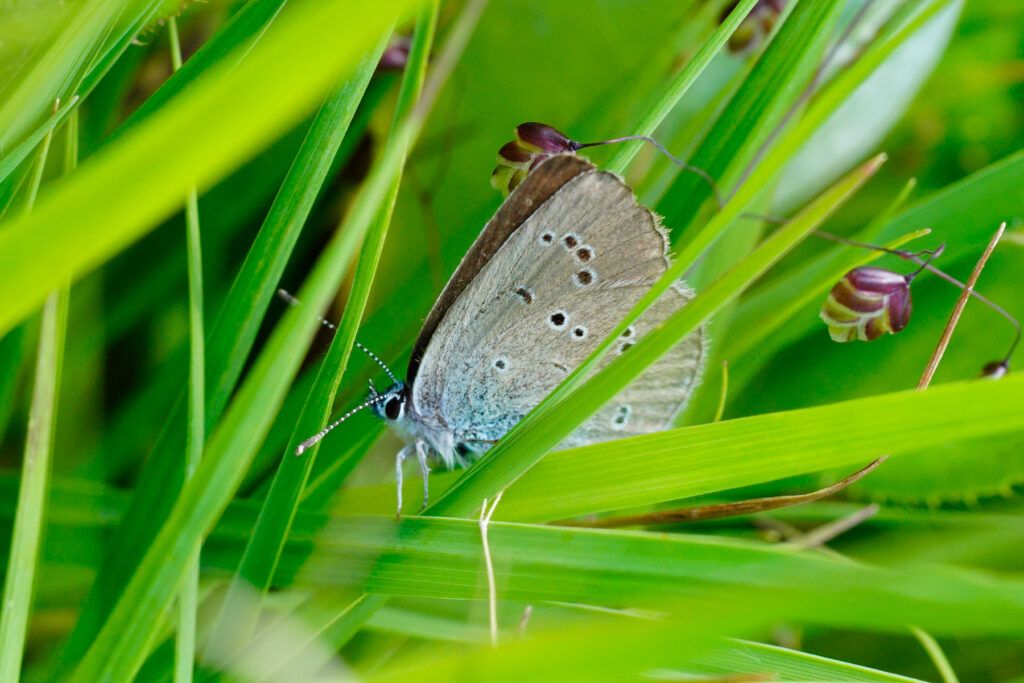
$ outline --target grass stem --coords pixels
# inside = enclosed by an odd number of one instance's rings
[[[66,331],[69,291],[66,285],[47,295],[42,311],[35,374],[18,499],[0,613],[0,681],[14,681],[19,680],[40,550],[51,462]],[[42,139],[27,193],[25,212],[32,212],[42,179],[53,134],[51,129]],[[67,127],[67,154],[65,158],[65,172],[70,172],[77,163],[77,118],[73,113]]]
[[[205,440],[205,364],[202,259],[197,187],[192,186],[186,195],[185,212],[189,314],[189,384],[187,414],[187,436],[185,452],[185,482],[190,479],[199,465]],[[179,594],[178,607],[178,627],[176,632],[174,677],[175,683],[188,683],[192,680],[195,655],[196,625],[196,613],[198,605],[199,571],[201,543],[195,549],[184,577]],[[168,20],[168,30],[173,71],[177,72],[182,67],[182,56],[176,17],[172,15]]]

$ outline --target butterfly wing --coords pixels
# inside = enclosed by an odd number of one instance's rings
[[[503,435],[587,357],[667,268],[667,239],[653,214],[637,203],[631,190],[612,174],[589,167],[566,182],[513,230],[448,308],[425,347],[412,390],[414,404],[422,420],[452,432],[456,441],[495,441]],[[705,340],[700,332],[661,359],[607,407],[585,424],[569,443],[657,430],[666,427],[687,399],[698,374]],[[689,293],[681,288],[668,291],[632,330],[632,341],[687,302]],[[629,407],[629,414],[617,423],[620,399]],[[550,160],[529,176],[544,172]],[[631,339],[624,339],[619,351],[627,349]]]
[[[660,431],[672,426],[676,417],[685,407],[702,374],[706,352],[707,340],[702,327],[671,349],[564,441],[559,448],[585,445],[630,436]],[[640,338],[657,326],[692,299],[693,291],[678,282],[650,308],[599,364],[602,368],[631,347]]]

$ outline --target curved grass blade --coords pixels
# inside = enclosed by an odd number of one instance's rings
[[[44,123],[15,147],[5,154],[0,161],[0,182],[4,181],[38,146],[46,136],[52,133],[64,120],[68,114],[77,104],[79,97],[74,96],[49,117]]]
[[[816,78],[826,66],[826,49],[844,2],[819,2],[797,4],[729,102],[689,161],[715,178],[721,192],[727,193],[740,180],[744,171],[791,113],[815,86]],[[697,219],[705,200],[715,197],[709,184],[694,173],[679,173],[657,206],[657,212],[665,216],[667,224],[674,227],[674,243],[686,243],[693,230],[703,227]],[[731,228],[736,231],[755,232],[755,224],[744,222]]]
[[[157,3],[153,0],[88,0],[77,6],[57,32],[56,37],[33,62],[10,92],[5,93],[0,110],[0,150],[6,149],[32,135],[40,118],[44,117],[52,102],[58,99],[69,99],[80,80],[79,74],[88,70],[88,61],[101,52],[108,35],[122,22],[132,24],[134,18],[149,16]]]
[[[884,568],[748,540],[678,534],[561,528],[550,526],[493,522],[489,533],[499,599],[513,601],[557,601],[609,606],[629,605],[689,616],[693,629],[711,625],[724,612],[734,609],[765,625],[782,616],[818,624],[904,632],[908,620],[939,635],[1018,636],[1024,634],[1024,583],[1019,576],[943,565],[912,565]],[[488,593],[476,520],[447,518],[407,517],[397,524],[392,517],[336,517],[312,538],[296,538],[296,546],[282,558],[283,578],[296,571],[295,585],[323,589],[363,586],[369,593],[440,599],[486,600]],[[306,561],[310,541],[316,545],[312,557]]]

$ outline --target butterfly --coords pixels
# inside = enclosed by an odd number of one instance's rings
[[[424,507],[427,502],[430,461],[439,460],[449,469],[468,466],[498,441],[594,350],[669,266],[668,237],[657,216],[638,203],[631,189],[616,175],[599,169],[577,154],[559,154],[544,161],[509,195],[466,254],[430,311],[416,340],[404,381],[398,379],[379,358],[371,354],[393,381],[383,392],[371,386],[368,400],[299,446],[299,454],[356,411],[369,407],[407,442],[396,456],[399,514],[401,507],[403,461],[415,455],[424,479]],[[559,445],[567,448],[670,428],[700,380],[708,345],[703,327],[674,347]],[[692,299],[693,291],[678,281],[633,325],[624,332],[602,364],[628,351],[640,338]]]

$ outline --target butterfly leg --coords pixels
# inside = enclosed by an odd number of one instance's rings
[[[423,492],[423,498],[420,510],[421,512],[428,506],[429,496],[429,479],[430,469],[427,458],[429,453],[429,448],[425,442],[419,439],[415,442],[417,458],[419,464],[422,478]]]
[[[405,459],[413,453],[415,446],[411,444],[405,446],[397,453],[395,466],[396,472],[397,508],[396,515],[396,519],[400,519],[401,515],[403,500],[403,464]]]

